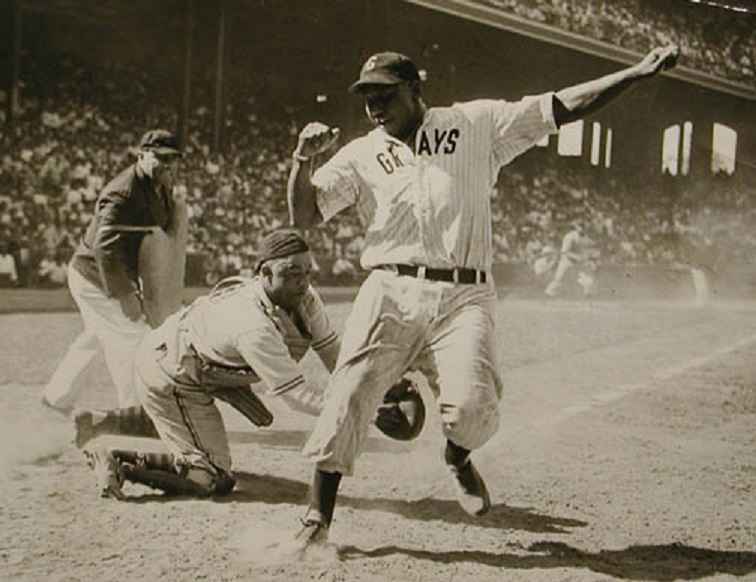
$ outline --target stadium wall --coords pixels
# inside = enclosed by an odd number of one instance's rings
[[[516,98],[566,86],[618,69],[615,50],[608,46],[604,57],[594,47],[589,53],[556,38],[548,42],[513,30],[505,30],[402,0],[315,0],[284,2],[226,1],[227,26],[225,30],[226,64],[223,81],[227,91],[250,86],[261,102],[291,110],[300,121],[316,118],[343,127],[347,138],[362,131],[366,123],[360,102],[345,91],[365,57],[378,50],[395,49],[411,55],[428,74],[424,93],[431,105],[480,97]],[[724,123],[737,131],[739,157],[752,165],[756,155],[756,100],[740,97],[667,75],[640,89],[633,90],[589,119],[614,130],[613,166],[622,172],[660,166],[661,133],[668,125],[690,121],[694,123],[692,172],[708,170],[713,122]],[[178,108],[183,72],[182,1],[168,0],[159,3],[137,0],[119,8],[124,14],[106,21],[82,18],[80,14],[50,9],[24,12],[24,49],[52,54],[72,53],[88,63],[131,60],[165,79],[164,85]],[[213,93],[218,28],[217,3],[195,3],[192,99]],[[23,5],[56,5],[37,1]],[[137,16],[147,10],[148,20]]]

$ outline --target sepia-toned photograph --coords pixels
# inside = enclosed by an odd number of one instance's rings
[[[553,582],[756,580],[756,0],[0,0],[0,581]]]

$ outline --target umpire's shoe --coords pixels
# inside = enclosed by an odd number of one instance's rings
[[[123,469],[120,463],[111,452],[104,448],[99,448],[91,451],[85,451],[89,465],[94,471],[100,496],[104,498],[114,498],[122,501],[125,497],[122,490],[122,486],[124,481]]]
[[[81,449],[91,440],[97,436],[94,427],[92,412],[87,410],[75,410],[73,414],[74,416],[74,428],[75,432],[74,439],[74,443],[77,448]]]

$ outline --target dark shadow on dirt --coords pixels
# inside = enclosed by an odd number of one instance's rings
[[[337,509],[338,516],[338,507],[350,507],[354,509],[383,511],[403,516],[408,519],[425,521],[440,520],[451,523],[473,524],[479,527],[520,530],[536,533],[570,533],[567,528],[584,527],[586,523],[578,520],[535,513],[531,508],[523,508],[495,505],[485,517],[474,518],[466,514],[455,501],[439,499],[403,500],[378,498],[369,499],[346,496],[340,496]],[[298,481],[267,475],[255,475],[248,473],[236,472],[237,484],[233,492],[227,496],[215,498],[215,502],[240,502],[276,504],[300,504],[304,507],[307,502],[308,492],[308,485]]]
[[[246,431],[228,431],[228,438],[230,443],[235,444],[256,444],[264,447],[275,448],[300,450],[306,441],[311,431],[301,430],[267,430],[261,427],[261,429]]]
[[[255,444],[266,447],[300,451],[312,431],[308,430],[278,430],[261,428],[248,431],[227,431],[229,442],[233,444]],[[384,436],[368,437],[364,450],[365,453],[404,453],[409,451],[412,444],[400,441],[396,441]]]
[[[678,580],[695,580],[719,574],[743,576],[756,572],[756,553],[743,551],[721,551],[692,547],[676,543],[652,546],[646,545],[631,546],[621,550],[602,550],[596,553],[583,551],[560,542],[543,541],[531,545],[526,549],[534,555],[499,554],[475,551],[437,552],[392,546],[365,551],[350,546],[339,548],[342,559],[380,558],[395,555],[403,555],[418,559],[446,563],[470,562],[483,565],[514,570],[521,569],[580,568],[622,579],[667,582]]]

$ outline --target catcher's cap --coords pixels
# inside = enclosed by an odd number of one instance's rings
[[[284,258],[296,254],[309,251],[309,245],[298,230],[291,228],[281,228],[270,233],[264,237],[258,250],[258,259],[255,267],[255,271],[259,271],[260,267],[267,261],[279,258]]]
[[[357,93],[366,85],[393,85],[405,82],[420,81],[420,75],[416,66],[410,58],[400,53],[388,51],[374,54],[366,60],[361,69],[359,79],[348,88],[350,92]]]
[[[141,138],[138,146],[140,150],[152,151],[158,154],[168,155],[173,154],[178,156],[182,156],[179,140],[174,134],[166,130],[160,129],[154,129],[146,132]]]

